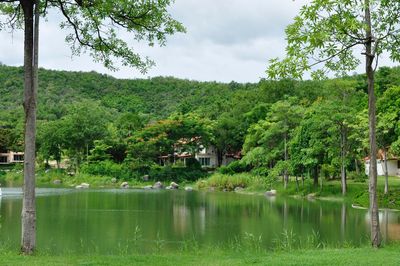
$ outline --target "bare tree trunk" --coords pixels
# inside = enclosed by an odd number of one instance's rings
[[[38,55],[37,51],[38,47],[38,0],[36,1],[35,18],[33,12],[34,2],[29,0],[21,1],[24,14],[24,73],[24,100],[25,122],[25,145],[24,168],[23,203],[21,218],[22,231],[21,250],[24,254],[33,254],[36,244],[36,219],[35,196],[35,152],[36,130],[36,113],[37,91],[37,65]]]
[[[374,89],[374,70],[372,66],[374,60],[374,56],[372,53],[372,47],[373,39],[371,27],[370,0],[365,0],[365,18],[367,26],[366,29],[366,54],[365,52],[366,60],[366,72],[368,84],[369,108],[369,131],[370,153],[370,162],[369,185],[370,210],[371,218],[371,243],[374,248],[378,248],[381,244],[381,240],[379,222],[379,217],[377,195],[377,155],[376,132],[376,103]]]
[[[317,188],[318,186],[318,166],[315,166],[312,171],[313,173],[314,187]]]
[[[287,135],[285,132],[284,141],[284,158],[286,164],[288,159],[287,142]],[[289,180],[288,170],[286,166],[285,165],[284,176],[284,187],[286,190]]]
[[[356,160],[355,158],[355,166],[356,174],[359,175],[360,173],[358,162],[357,158]]]
[[[384,157],[385,173],[385,181],[384,194],[388,194],[388,172],[387,155],[387,151],[385,147],[383,147]]]
[[[345,151],[346,139],[346,135],[345,130],[342,126],[341,131],[341,181],[342,191],[342,195],[346,195],[347,189],[346,176],[345,157],[346,153]]]

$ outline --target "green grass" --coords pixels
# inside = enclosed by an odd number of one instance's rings
[[[23,256],[11,253],[1,254],[0,257],[1,265],[38,265],[42,266],[47,265],[175,265],[271,265],[400,265],[400,258],[398,251],[400,246],[398,244],[375,250],[369,247],[359,248],[329,249],[297,250],[287,252],[283,251],[277,252],[259,252],[249,253],[215,250],[211,250],[192,252],[158,253],[127,255],[84,255],[80,256],[70,255],[51,256],[46,255]]]
[[[316,197],[323,199],[343,200],[363,206],[367,208],[369,204],[368,183],[368,179],[364,180],[357,180],[347,179],[347,193],[345,197],[342,196],[341,185],[340,180],[323,180],[322,186],[315,187],[312,180],[306,179],[303,185],[302,180],[298,180],[299,187],[296,186],[295,178],[291,177],[288,187],[285,190],[283,183],[280,179],[272,183],[267,181],[265,177],[256,176],[246,173],[229,175],[217,173],[206,179],[202,180],[197,183],[198,189],[204,189],[213,188],[217,190],[224,190],[231,191],[238,187],[244,187],[246,192],[251,192],[262,193],[272,188],[278,191],[278,195],[291,196],[305,196],[312,194]],[[400,177],[389,176],[389,194],[384,196],[384,186],[385,178],[380,176],[378,179],[378,190],[379,204],[380,208],[400,209]]]

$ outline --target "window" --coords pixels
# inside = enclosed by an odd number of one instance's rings
[[[17,162],[18,161],[23,161],[24,160],[24,156],[22,155],[14,155],[13,158],[13,160]]]
[[[7,163],[7,156],[0,156],[0,163]]]
[[[205,157],[207,158],[199,158],[199,163],[200,161],[201,166],[209,166],[211,165],[211,161],[209,157]]]

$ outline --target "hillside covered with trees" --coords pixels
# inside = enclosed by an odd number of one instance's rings
[[[327,179],[362,176],[363,158],[367,156],[368,133],[367,112],[367,97],[365,79],[361,75],[321,81],[295,81],[291,80],[273,81],[263,80],[255,84],[201,82],[165,77],[146,79],[122,80],[93,72],[71,72],[40,69],[38,105],[38,134],[37,147],[40,163],[52,160],[69,159],[71,170],[129,180],[148,174],[155,179],[187,179],[194,180],[205,175],[198,167],[194,166],[193,174],[179,166],[158,166],[158,156],[174,153],[178,143],[180,151],[193,153],[203,146],[213,145],[221,157],[224,153],[241,152],[242,159],[219,170],[224,173],[249,172],[264,179],[266,183],[275,182],[281,175],[286,184],[291,176],[313,179],[316,185],[320,178]],[[23,68],[1,65],[0,70],[0,150],[22,150],[23,110],[21,102],[23,91]],[[379,147],[393,156],[400,154],[399,128],[400,68],[383,67],[377,73],[378,121],[378,133]],[[181,139],[190,140],[182,144]]]

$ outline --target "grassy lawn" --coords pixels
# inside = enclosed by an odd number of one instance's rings
[[[331,249],[311,250],[298,250],[282,252],[252,253],[246,253],[214,250],[208,252],[200,251],[192,254],[188,253],[172,253],[129,255],[114,256],[116,255],[98,255],[76,256],[74,255],[60,256],[37,255],[29,257],[10,253],[0,255],[1,265],[108,265],[400,265],[400,257],[398,253],[400,245],[391,245],[378,250],[374,250],[368,247],[360,248]]]

